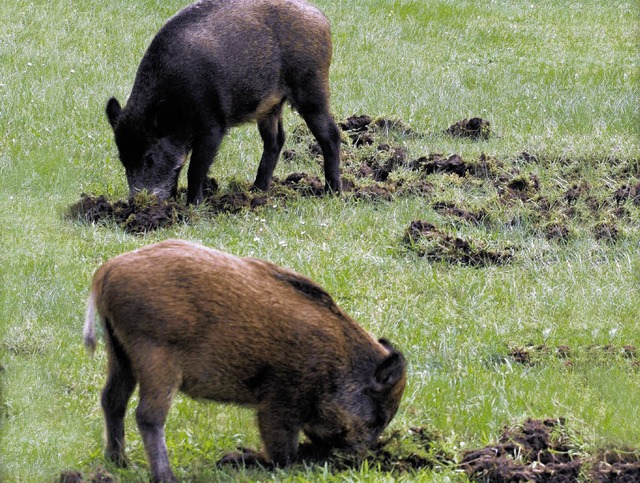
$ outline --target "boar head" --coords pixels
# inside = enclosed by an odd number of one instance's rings
[[[342,448],[356,450],[363,447],[371,447],[396,414],[406,383],[406,362],[402,354],[396,350],[385,340],[378,341],[391,352],[372,369],[370,364],[357,370],[364,372],[352,382],[338,389],[334,395],[321,403],[318,420],[307,425],[302,429],[314,445],[323,448]]]
[[[133,116],[127,116],[126,107],[122,109],[116,98],[110,98],[106,107],[106,113],[113,131],[120,159],[125,169],[131,197],[144,189],[163,200],[176,195],[179,175],[184,164],[189,148],[178,128],[181,120],[170,110],[166,101],[160,101],[148,115],[148,120],[142,123],[132,121]]]

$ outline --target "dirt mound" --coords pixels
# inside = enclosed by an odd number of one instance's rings
[[[624,452],[619,451],[601,452],[593,456],[588,456],[572,445],[566,430],[564,418],[539,420],[528,419],[521,425],[505,427],[497,443],[483,448],[464,452],[460,466],[472,481],[509,482],[576,482],[580,475],[588,474],[588,481],[601,482],[633,482],[640,481],[640,454],[634,451]]]
[[[154,196],[150,196],[145,193],[140,193],[130,201],[117,201],[111,204],[103,195],[95,196],[83,193],[80,200],[67,209],[67,218],[91,222],[98,222],[104,220],[110,220],[116,222],[126,231],[134,233],[143,233],[170,226],[187,218],[187,208],[173,200],[160,200]]]
[[[448,128],[445,133],[455,137],[466,137],[474,139],[488,139],[491,132],[491,126],[490,122],[478,117],[474,117],[470,119],[464,119],[455,123]]]
[[[509,482],[544,482],[548,481],[561,482],[575,482],[581,470],[582,460],[574,456],[570,450],[566,436],[560,431],[564,425],[564,419],[556,419],[538,420],[528,419],[520,426],[504,428],[497,444],[480,449],[465,452],[460,465],[465,471],[470,479],[476,481]]]
[[[622,451],[614,450],[612,451],[602,451],[593,458],[595,461],[588,473],[588,478],[592,481],[598,483],[632,483],[640,481],[640,453],[636,451]]]
[[[634,205],[640,205],[640,182],[636,184],[626,183],[619,187],[613,194],[613,198],[617,204],[620,204],[627,200],[631,200]]]
[[[482,266],[508,263],[513,257],[513,249],[497,250],[489,250],[482,241],[469,240],[444,232],[428,221],[414,220],[406,230],[403,242],[410,248],[416,251],[419,256],[434,260],[473,266]]]

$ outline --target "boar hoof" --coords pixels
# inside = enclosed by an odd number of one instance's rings
[[[117,466],[121,468],[126,468],[130,465],[129,464],[125,456],[118,452],[107,452],[106,457],[106,459],[112,462]]]
[[[273,464],[266,459],[263,455],[253,450],[246,448],[237,448],[241,451],[227,454],[220,459],[217,464],[219,466],[248,467],[253,466],[260,466],[267,469],[273,469]]]

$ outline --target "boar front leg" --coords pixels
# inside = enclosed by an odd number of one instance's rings
[[[191,157],[188,170],[188,175],[187,204],[200,204],[203,200],[203,188],[209,169],[213,162],[224,134],[224,130],[219,125],[215,125],[208,133],[198,133],[195,138],[193,144]]]
[[[297,420],[297,417],[283,407],[279,402],[265,409],[260,409],[258,413],[258,423],[266,454],[275,466],[285,466],[291,463],[296,459],[298,447],[298,438],[301,426]]]
[[[239,448],[241,452],[228,453],[218,462],[219,466],[229,465],[240,467],[259,465],[266,468],[272,468],[276,466],[285,466],[293,462],[296,458],[300,425],[294,423],[290,415],[279,407],[274,410],[259,409],[258,414],[258,423],[265,450],[265,454],[246,448]]]
[[[257,175],[253,186],[255,189],[265,191],[270,187],[273,173],[283,146],[285,141],[285,135],[282,122],[282,108],[283,104],[281,103],[264,119],[258,123],[259,132],[263,141],[263,153],[261,158]]]

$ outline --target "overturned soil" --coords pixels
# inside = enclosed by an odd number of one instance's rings
[[[575,482],[580,477],[587,481],[600,482],[629,482],[640,481],[640,453],[619,451],[601,452],[595,455],[587,455],[573,443],[565,428],[565,420],[561,418],[544,420],[528,419],[521,425],[505,427],[496,443],[479,449],[466,451],[463,455],[460,466],[472,481],[508,482]]]
[[[426,469],[437,471],[442,468],[461,469],[471,481],[486,482],[562,482],[588,481],[596,483],[615,482],[640,482],[640,451],[626,450],[601,449],[589,454],[575,442],[580,439],[568,430],[565,418],[529,419],[520,424],[505,426],[496,442],[481,448],[468,450],[456,455],[449,449],[442,435],[424,427],[413,427],[404,431],[392,431],[380,439],[372,449],[355,454],[337,450],[321,451],[309,443],[301,443],[298,452],[298,464],[326,465],[334,474],[353,469],[359,469],[364,465],[397,475],[410,474]],[[58,480],[63,483],[100,482],[109,483],[115,479],[102,468],[85,477],[78,471],[63,471]]]
[[[466,137],[474,139],[488,139],[491,132],[491,123],[488,121],[478,117],[474,117],[470,119],[464,119],[455,123],[448,128],[445,132],[450,135],[456,137]]]
[[[361,114],[337,122],[342,131],[342,153],[341,170],[344,202],[389,202],[409,195],[425,199],[424,213],[417,212],[403,233],[398,233],[398,242],[424,259],[478,267],[509,263],[518,258],[521,248],[501,235],[513,230],[555,244],[566,245],[581,236],[589,236],[602,245],[616,244],[638,228],[637,220],[640,216],[640,160],[609,160],[601,181],[594,179],[590,162],[581,160],[549,160],[526,151],[517,152],[511,159],[497,159],[484,153],[472,160],[455,153],[428,153],[416,157],[411,155],[403,141],[422,136],[400,120]],[[324,179],[308,172],[294,171],[275,178],[268,192],[254,192],[247,183],[234,185],[221,191],[213,177],[208,179],[204,203],[197,208],[185,206],[186,189],[181,187],[176,199],[160,200],[141,193],[132,200],[111,200],[102,195],[82,194],[79,200],[67,209],[67,218],[91,223],[114,224],[131,233],[144,233],[182,223],[213,219],[220,214],[273,209],[301,197],[320,197],[324,195]],[[321,172],[322,156],[319,146],[304,124],[292,129],[288,148],[282,154],[281,169],[294,162],[315,163]],[[490,122],[472,117],[456,123],[446,130],[448,135],[484,138],[490,131]]]
[[[505,250],[491,249],[480,242],[459,237],[443,231],[430,222],[419,220],[414,220],[405,231],[404,242],[407,246],[416,251],[419,256],[428,258],[437,261],[444,261],[450,263],[457,263],[465,265],[480,266],[508,263],[514,255],[511,250]]]
[[[565,418],[533,419],[529,418],[520,424],[504,426],[497,442],[484,447],[464,451],[457,455],[450,451],[441,434],[424,427],[413,427],[404,431],[395,430],[380,438],[372,449],[358,453],[346,453],[340,450],[320,451],[309,443],[300,443],[298,454],[298,463],[327,465],[333,473],[360,468],[365,464],[369,467],[396,474],[414,473],[424,469],[458,468],[464,471],[471,481],[488,482],[568,482],[584,481],[600,483],[609,482],[640,482],[640,450],[630,450],[600,449],[589,455],[577,442],[582,438],[568,430]],[[635,354],[635,348],[625,347],[624,351]],[[558,351],[570,350],[559,346]]]

